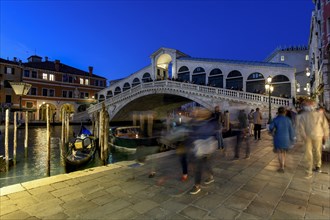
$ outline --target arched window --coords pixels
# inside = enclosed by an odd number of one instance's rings
[[[105,100],[105,99],[104,95],[100,95],[99,98],[99,100],[100,102]]]
[[[179,68],[178,73],[178,80],[182,82],[189,82],[190,80],[190,72],[188,68],[189,67],[183,66]]]
[[[286,98],[291,98],[291,83],[288,77],[284,75],[277,75],[272,78],[272,84],[274,88],[272,95],[275,96]]]
[[[239,71],[235,70],[229,73],[226,80],[226,87],[227,89],[238,90],[242,90],[243,88],[243,79],[242,75]]]
[[[133,82],[132,83],[132,87],[134,87],[140,84],[140,80],[138,78],[134,78]]]
[[[142,81],[144,83],[153,81],[152,80],[150,74],[147,72],[143,74]]]
[[[178,72],[185,72],[189,71],[188,67],[184,66],[183,66],[179,68]]]
[[[126,82],[123,87],[123,91],[129,90],[131,88],[129,83],[127,82]]]
[[[264,79],[264,78],[263,74],[262,74],[258,72],[254,72],[256,73],[252,73],[248,76],[247,80],[253,80],[260,79]]]
[[[285,82],[289,81],[289,78],[287,76],[281,75],[277,75],[272,78],[272,83],[281,82]]]
[[[222,71],[218,68],[213,69],[210,73],[210,76],[217,75],[223,74],[222,73]]]
[[[210,73],[210,74],[208,82],[209,86],[217,87],[219,88],[223,88],[223,78],[222,71],[218,68],[213,69]]]
[[[118,85],[115,89],[114,94],[115,95],[119,94],[120,92],[121,94],[121,89]]]
[[[200,67],[198,67],[194,69],[193,74],[205,73],[205,72],[204,68]]]
[[[246,92],[248,92],[262,94],[265,92],[265,80],[263,74],[262,74],[258,72],[254,72],[249,75],[246,82]]]
[[[206,85],[206,74],[204,68],[200,67],[198,67],[194,69],[192,78],[192,82],[195,84],[202,85]]]
[[[107,92],[106,99],[107,97],[107,99],[112,97],[113,95],[112,91],[110,90],[108,91]]]

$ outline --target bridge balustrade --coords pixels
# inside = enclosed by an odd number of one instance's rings
[[[177,93],[186,93],[201,96],[211,96],[215,98],[223,98],[230,99],[238,101],[243,101],[247,103],[258,103],[269,104],[269,96],[265,95],[233,90],[213,87],[180,82],[168,80],[160,80],[162,81],[157,81],[142,83],[112,97],[104,101],[106,106],[123,101],[136,95],[140,93],[150,93],[151,91],[158,92],[161,90],[165,90],[170,91]],[[271,103],[278,106],[284,106],[289,107],[291,103],[290,99],[271,96]],[[88,110],[89,114],[102,108],[102,102],[90,107]]]

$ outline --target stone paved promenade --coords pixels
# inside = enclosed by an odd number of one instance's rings
[[[288,154],[286,172],[282,174],[277,172],[278,164],[277,157],[272,151],[271,137],[263,132],[261,141],[256,142],[252,139],[252,154],[250,159],[233,162],[229,159],[233,157],[233,145],[228,138],[226,142],[230,148],[227,156],[217,150],[214,162],[215,182],[207,186],[203,186],[202,191],[196,195],[190,195],[189,191],[193,185],[193,176],[185,183],[179,182],[181,170],[177,155],[167,151],[165,156],[149,160],[144,164],[133,162],[124,162],[112,165],[42,179],[1,188],[0,219],[244,219],[330,219],[330,195],[329,163],[325,163],[323,167],[323,173],[315,173],[311,179],[305,179],[302,166],[303,148],[297,145],[294,151]],[[153,178],[147,178],[152,162],[157,163],[157,175]]]

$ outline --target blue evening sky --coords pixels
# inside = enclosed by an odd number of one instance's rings
[[[193,57],[262,61],[278,46],[308,45],[311,14],[314,6],[311,0],[221,0],[215,1],[201,0],[180,1],[168,0],[156,1],[148,0],[142,1],[80,0],[0,0],[0,57],[12,60],[14,56],[26,62],[28,57],[35,54],[43,57],[48,56],[50,60],[60,59],[62,63],[87,71],[89,66],[94,66],[94,73],[111,80],[127,76],[150,64],[150,55],[162,46],[179,50]]]

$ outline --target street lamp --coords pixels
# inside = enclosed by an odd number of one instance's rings
[[[272,119],[270,118],[272,118],[271,113],[271,93],[273,92],[274,88],[271,83],[272,81],[272,77],[270,76],[266,78],[268,79],[267,80],[265,86],[266,91],[268,91],[269,97],[269,113],[268,124],[270,124]]]
[[[310,77],[311,74],[309,68],[307,66],[306,71],[306,76],[309,77]]]
[[[22,96],[27,94],[29,91],[31,87],[31,84],[26,83],[22,82],[9,82],[14,91],[16,95],[20,97],[19,110],[22,111]]]

